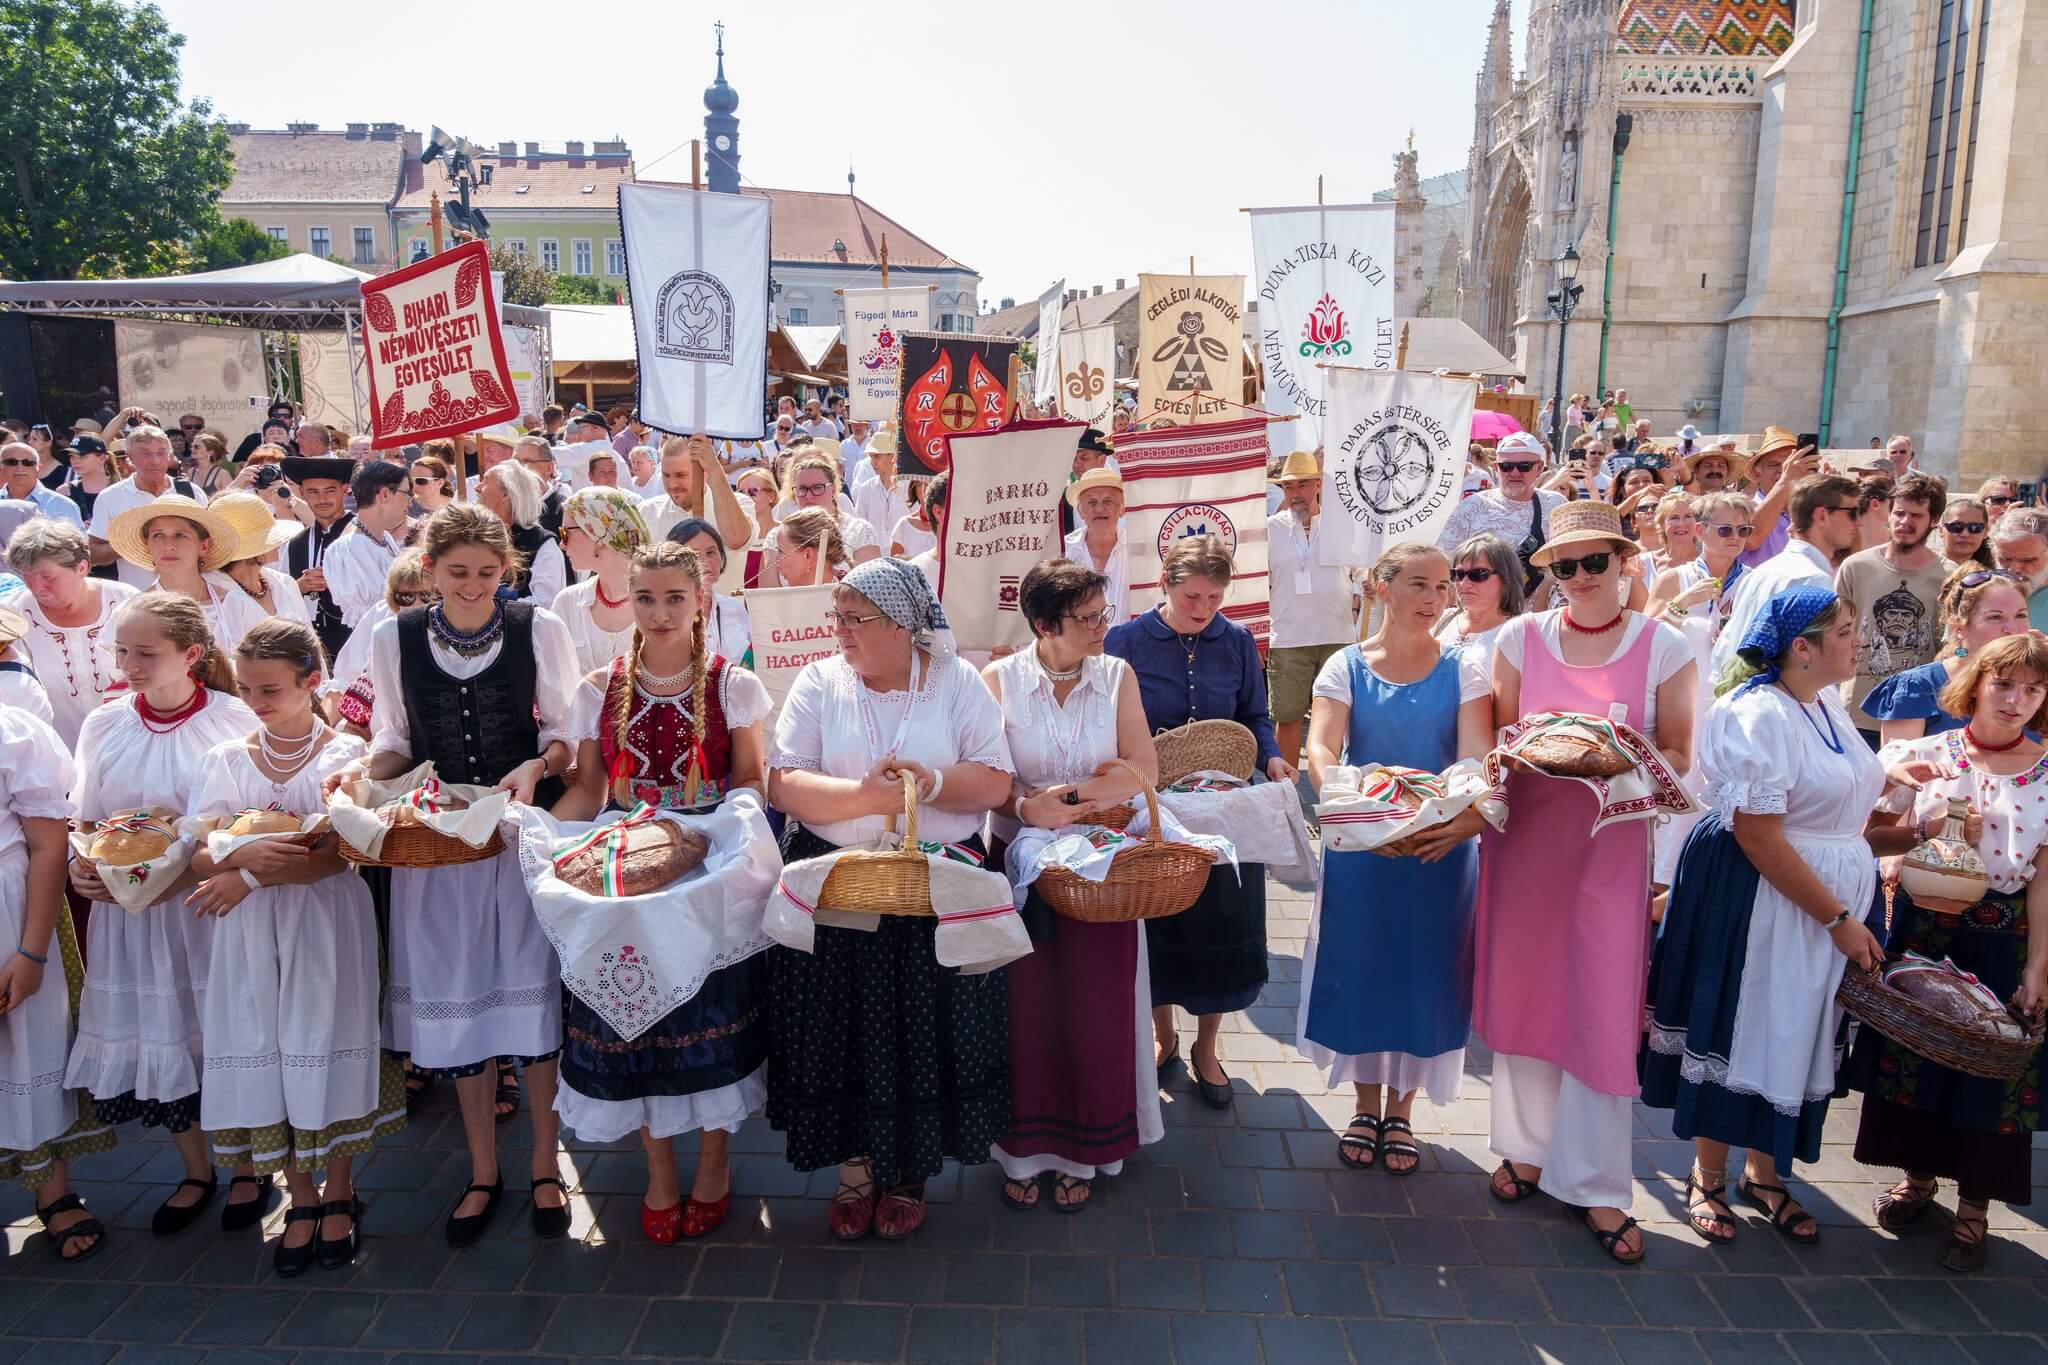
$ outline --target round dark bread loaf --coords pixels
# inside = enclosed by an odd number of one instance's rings
[[[625,830],[625,850],[620,861],[621,895],[630,896],[645,894],[664,888],[700,865],[708,853],[709,841],[702,835],[671,820],[657,819]],[[604,895],[605,844],[600,844],[573,855],[556,869],[556,877],[589,895]]]

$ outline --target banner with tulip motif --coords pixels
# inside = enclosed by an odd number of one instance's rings
[[[1257,275],[1257,347],[1264,374],[1264,405],[1276,415],[1297,414],[1306,418],[1319,446],[1325,443],[1325,373],[1318,364],[1337,364],[1380,369],[1392,369],[1397,355],[1392,270],[1395,230],[1394,203],[1381,203],[1250,210]]]

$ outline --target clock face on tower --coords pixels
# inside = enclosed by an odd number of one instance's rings
[[[731,140],[729,136],[722,134],[718,134],[713,140],[713,144],[715,148],[721,151],[729,150],[731,146]]]

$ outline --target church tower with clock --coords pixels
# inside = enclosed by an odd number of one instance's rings
[[[717,69],[715,82],[703,92],[707,112],[704,123],[707,152],[706,180],[710,191],[737,194],[740,188],[737,106],[739,95],[727,82],[723,68],[723,24],[716,24],[717,40]]]

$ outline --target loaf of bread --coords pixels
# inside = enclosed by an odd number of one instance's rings
[[[1365,779],[1361,794],[1407,810],[1420,810],[1425,801],[1444,794],[1443,782],[1435,775],[1419,769],[1388,765]],[[1448,821],[1441,819],[1408,831],[1400,838],[1376,846],[1371,851],[1382,856],[1395,857],[1412,856],[1421,851],[1426,836]]]
[[[1945,971],[1909,964],[1895,966],[1885,972],[1885,982],[1925,1007],[1956,1023],[1991,1036],[2024,1037],[2024,1029],[1984,986]]]
[[[397,826],[422,824],[421,814],[417,807],[404,801],[397,801],[386,808],[391,812],[391,824]],[[440,794],[435,797],[436,813],[443,813],[467,808],[471,803],[464,799],[446,794]]]
[[[1532,729],[1507,747],[1510,755],[1539,770],[1554,776],[1604,778],[1617,776],[1635,767],[1635,759],[1616,743],[1610,728],[1596,718],[1562,714],[1549,723]]]
[[[277,810],[250,810],[236,816],[228,825],[226,831],[229,835],[237,837],[259,834],[298,833],[303,822],[300,816]]]
[[[658,819],[624,829],[624,851],[620,859],[619,895],[634,896],[660,890],[699,866],[710,850],[707,838],[670,820]],[[608,843],[600,843],[558,862],[556,876],[588,895],[605,895],[604,869]]]
[[[175,831],[167,819],[147,809],[120,812],[98,824],[90,852],[92,860],[115,866],[127,866],[140,863],[162,856],[176,839]]]

